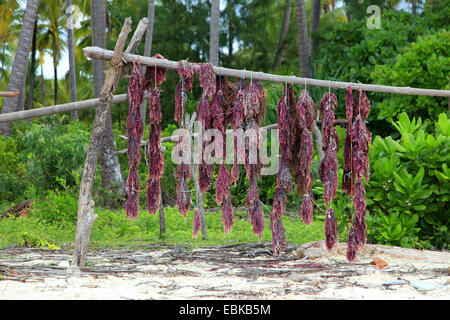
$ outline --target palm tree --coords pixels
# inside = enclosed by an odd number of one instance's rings
[[[67,40],[69,60],[69,72],[70,88],[70,92],[71,102],[77,101],[77,93],[76,76],[75,53],[74,35],[73,30],[69,25],[67,28]],[[72,0],[66,0],[67,19],[70,19],[72,12],[67,11],[72,5]],[[71,111],[71,120],[78,120],[78,111]]]
[[[282,61],[282,52],[284,44],[284,41],[288,31],[290,22],[292,4],[292,0],[285,0],[285,8],[282,27],[281,30],[274,61],[272,68],[276,71],[280,65]]]
[[[218,66],[219,64],[219,32],[220,10],[220,0],[211,0],[211,8],[210,31],[210,61],[213,65]]]
[[[44,58],[47,53],[50,52],[50,45],[46,40],[45,42],[46,37],[41,31],[41,27],[39,23],[37,26],[37,38],[38,36],[36,50],[40,52],[38,57],[40,68],[40,73],[41,91],[42,105],[44,108],[47,104],[46,103],[46,92],[44,74],[43,68],[44,62]]]
[[[34,94],[35,78],[36,59],[37,35],[37,20],[35,23],[33,35],[31,54],[30,75],[30,86],[28,100],[28,109],[33,109]],[[30,123],[31,119],[28,122]]]
[[[309,60],[308,32],[307,27],[307,21],[306,17],[305,4],[304,0],[296,0],[296,10],[298,33],[298,44],[299,48],[300,68],[300,73],[301,77],[311,77],[311,72]]]
[[[0,42],[1,46],[0,55],[0,91],[5,91],[8,84],[7,80],[9,75],[9,71],[12,61],[11,57],[12,53],[15,49],[15,44],[17,43],[17,39],[20,33],[19,23],[17,23],[16,14],[21,10],[17,10],[17,2],[14,0],[0,0]],[[23,12],[20,17],[22,19]],[[19,32],[15,32],[17,28]]]
[[[28,0],[27,3],[24,16],[18,44],[15,54],[8,84],[7,91],[18,91],[23,92],[26,74],[28,67],[28,59],[31,47],[35,23],[39,4],[39,0]],[[2,110],[2,113],[7,113],[17,111],[19,104],[19,97],[14,97],[10,98],[5,98]],[[12,129],[12,123],[0,123],[0,134],[2,134],[6,137],[9,137]]]
[[[144,55],[149,57],[151,55],[152,41],[153,34],[154,18],[154,10],[155,12],[154,0],[149,0],[148,3],[148,18],[149,22],[148,27],[146,33]]]
[[[310,41],[310,45],[309,49],[310,51],[310,55],[311,55],[317,46],[317,40],[316,40],[312,37],[312,33],[316,32],[319,28],[320,19],[321,7],[321,0],[312,0],[311,3],[310,24],[310,34],[311,32]]]
[[[92,45],[107,49],[106,48],[106,5],[104,0],[91,0],[90,7],[91,5],[91,17],[92,39]],[[99,97],[101,89],[104,83],[105,77],[104,72],[106,68],[106,62],[103,60],[93,60],[93,75],[94,97]]]
[[[116,198],[120,204],[126,193],[126,187],[121,173],[120,166],[116,152],[115,139],[112,127],[111,113],[109,111],[106,117],[106,123],[101,145],[99,152],[101,168],[102,168],[102,185],[105,190],[109,190]],[[105,0],[91,0],[92,39],[92,45],[106,48],[106,24],[107,16],[106,11],[107,9]],[[93,67],[94,93],[95,97],[99,97],[105,78],[104,71],[106,67],[105,61],[99,60],[94,60]],[[107,204],[114,207],[116,201],[112,201]]]
[[[42,17],[45,19],[42,25],[44,33],[44,41],[48,41],[51,45],[51,50],[53,62],[54,80],[54,104],[57,105],[58,91],[58,75],[57,68],[59,64],[61,57],[61,53],[65,47],[66,43],[61,36],[63,35],[64,31],[64,27],[63,0],[44,0],[46,7],[46,14]]]

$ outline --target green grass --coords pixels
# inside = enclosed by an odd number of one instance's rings
[[[247,216],[247,212],[235,212],[234,225],[232,231],[226,235],[224,235],[220,209],[215,212],[206,213],[206,219],[208,239],[204,241],[200,232],[197,240],[192,237],[193,225],[193,211],[188,212],[186,219],[178,212],[177,208],[170,208],[165,208],[166,232],[162,237],[159,233],[159,215],[149,215],[147,211],[143,210],[136,221],[127,219],[124,210],[113,211],[102,209],[96,211],[99,216],[93,226],[91,236],[91,247],[96,248],[114,247],[129,248],[138,247],[146,244],[161,243],[176,245],[185,245],[192,248],[207,245],[217,245],[235,243],[254,243],[259,241],[258,237],[252,232],[252,227]],[[60,220],[56,221],[49,221],[45,212],[35,209],[28,216],[20,218],[8,218],[0,220],[0,248],[12,245],[55,249],[64,245],[73,244],[75,237],[75,221]],[[313,224],[309,226],[304,225],[298,217],[283,216],[283,223],[286,230],[287,242],[293,244],[299,244],[324,239],[323,217],[315,217]],[[265,226],[261,241],[266,242],[271,242],[272,237],[270,229],[270,222],[266,213]]]

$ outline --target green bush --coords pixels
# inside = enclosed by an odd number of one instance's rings
[[[450,121],[445,114],[440,114],[432,129],[426,130],[430,123],[422,124],[421,118],[410,119],[406,113],[402,113],[399,117],[397,122],[393,123],[401,137],[397,142],[390,137],[383,139],[377,135],[373,142],[373,147],[370,152],[371,166],[371,177],[366,188],[367,205],[368,209],[368,237],[373,241],[405,246],[409,240],[412,245],[429,246],[436,248],[447,248],[450,234],[448,228],[450,213],[449,205],[450,191],[450,172],[449,168],[450,156],[449,150],[450,142]]]
[[[444,29],[434,34],[419,38],[417,42],[412,43],[403,49],[400,54],[396,57],[395,62],[376,66],[372,74],[375,83],[398,86],[440,89],[449,89],[450,61],[449,53],[450,51],[450,35],[449,31]],[[385,96],[377,106],[379,119],[392,118],[405,111],[411,116],[437,119],[437,116],[448,108],[448,99],[440,97],[394,95]]]
[[[57,121],[60,118],[50,117],[55,121],[48,121],[48,123],[34,124],[25,131],[18,131],[16,139],[21,156],[20,160],[23,164],[25,168],[25,176],[29,183],[44,191],[64,188],[60,181],[64,181],[69,188],[77,185],[77,178],[82,171],[89,140],[89,132],[85,124],[75,121],[66,124]]]
[[[18,198],[22,198],[26,184],[24,177],[25,173],[25,168],[23,164],[20,160],[21,156],[17,149],[17,141],[12,137],[8,139],[1,135],[0,136],[0,202],[13,202]]]
[[[407,86],[442,89],[448,88],[449,62],[448,58],[449,46],[448,33],[442,32],[443,25],[436,22],[427,15],[413,15],[403,11],[383,10],[381,18],[381,29],[367,29],[366,19],[320,25],[321,30],[317,33],[320,44],[317,50],[316,58],[312,62],[315,78],[386,85]],[[441,112],[446,100],[441,98],[425,97],[411,97],[396,95],[389,95],[369,92],[368,96],[373,106],[369,118],[369,126],[372,132],[384,136],[392,134],[395,130],[385,119],[396,115],[405,110],[422,111],[417,116],[435,118]],[[440,21],[448,21],[448,9],[442,10],[433,10],[436,19]],[[337,108],[336,117],[345,117],[345,108]],[[337,93],[339,101],[344,101],[345,92],[341,90]]]
[[[25,193],[27,198],[31,200],[33,209],[32,216],[39,219],[44,223],[59,225],[63,224],[76,225],[78,205],[78,198],[77,189],[67,187],[65,183],[62,179],[58,179],[65,189],[59,190],[48,190],[42,197],[42,192],[38,193],[34,185],[29,185],[27,188]]]

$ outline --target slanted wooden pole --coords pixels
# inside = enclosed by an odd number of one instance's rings
[[[28,119],[51,115],[61,113],[79,110],[96,107],[101,99],[96,99],[92,99],[68,103],[46,107],[36,109],[26,110],[4,114],[0,114],[0,122],[8,122]],[[114,95],[110,104],[118,104],[123,102],[128,101],[128,95],[126,94]]]
[[[0,92],[0,97],[14,97],[18,96],[20,92]]]
[[[244,78],[256,80],[284,83],[303,85],[322,87],[334,89],[344,89],[351,83],[353,88],[360,88],[365,91],[407,95],[416,95],[433,96],[450,97],[450,90],[425,89],[421,88],[402,87],[368,84],[323,80],[290,76],[277,75],[254,71],[240,70],[213,66],[214,72],[218,75],[227,76],[237,78]],[[131,62],[135,59],[139,58],[140,63],[144,65],[151,66],[157,65],[158,67],[173,70],[178,70],[177,62],[175,61],[160,59],[129,54],[125,54],[124,58],[127,62]],[[96,47],[86,47],[82,50],[85,56],[93,59],[110,60],[112,57],[112,51]],[[194,69],[200,68],[198,64],[191,64]]]
[[[84,267],[92,225],[97,216],[94,212],[94,202],[91,198],[96,166],[97,166],[99,148],[101,140],[101,136],[105,128],[106,122],[106,117],[109,111],[112,99],[116,90],[124,68],[123,52],[128,35],[131,31],[132,20],[127,17],[117,40],[113,56],[110,62],[110,66],[105,75],[105,82],[102,88],[96,112],[85,164],[82,178],[80,184],[77,219],[77,227],[75,243],[75,248],[72,263],[72,267]],[[137,46],[147,27],[147,19],[143,18],[140,22],[131,41],[127,50],[130,53],[134,51]]]

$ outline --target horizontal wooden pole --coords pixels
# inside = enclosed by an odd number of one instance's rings
[[[14,97],[18,96],[20,92],[0,92],[0,97]]]
[[[4,114],[0,114],[0,123],[4,122],[8,122],[33,118],[45,116],[77,110],[80,110],[95,107],[98,105],[99,99],[88,99],[90,100],[85,100],[58,105],[34,109],[8,113]],[[128,94],[121,94],[119,95],[115,95],[112,100],[112,104],[118,104],[123,102],[128,101]]]
[[[355,83],[336,81],[322,80],[292,76],[286,76],[243,70],[239,70],[221,67],[213,67],[216,74],[226,76],[237,78],[252,79],[258,80],[301,85],[322,87],[334,89],[344,89],[351,83],[354,89],[360,87],[364,91],[377,92],[406,95],[416,95],[431,96],[450,97],[450,90],[442,90],[404,87],[400,87],[379,85]],[[172,70],[177,70],[177,62],[169,60],[159,59],[130,54],[123,54],[124,60],[130,63],[137,59],[143,65],[160,67]],[[89,58],[99,60],[110,60],[113,55],[112,51],[103,49],[98,47],[87,47],[83,49],[84,55]],[[199,68],[199,65],[193,64],[193,68]]]
[[[347,119],[337,119],[333,122],[337,125],[347,125],[348,121]],[[278,124],[273,124],[263,127],[261,127],[260,130],[267,130],[276,129],[278,128]],[[173,142],[172,137],[174,136],[171,136],[167,137],[162,137],[161,139],[161,143],[168,142]],[[149,141],[141,140],[141,145],[139,146],[143,147],[147,145]],[[127,148],[116,152],[118,154],[122,154],[127,153]],[[119,135],[119,138],[126,140],[127,140],[127,136]],[[228,133],[226,134],[232,134],[233,130],[228,129],[226,132]],[[321,120],[313,120],[317,123],[316,124],[320,125],[321,124]],[[199,133],[194,133],[193,132],[192,137],[196,137]]]

